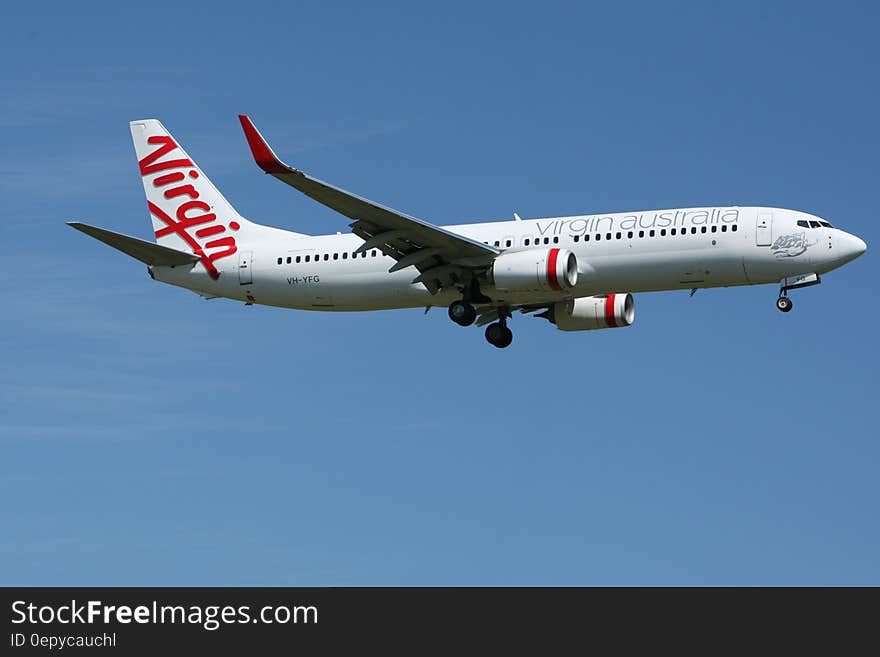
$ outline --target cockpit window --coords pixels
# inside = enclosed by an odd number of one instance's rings
[[[797,220],[797,226],[805,228],[817,228],[821,227],[832,228],[834,227],[828,222],[823,220],[808,220]]]

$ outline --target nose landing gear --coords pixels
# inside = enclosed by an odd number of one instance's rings
[[[779,297],[776,302],[776,307],[781,311],[785,313],[790,312],[793,307],[793,303],[789,297],[783,292],[782,296]]]
[[[786,313],[792,311],[793,303],[788,296],[788,291],[796,289],[800,289],[817,285],[821,283],[821,279],[819,275],[815,273],[808,273],[785,277],[780,282],[780,295],[776,302],[776,307],[782,312]]]

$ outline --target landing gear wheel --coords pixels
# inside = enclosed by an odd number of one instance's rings
[[[512,331],[505,325],[497,322],[491,324],[486,328],[485,335],[487,341],[494,346],[498,348],[506,348],[512,343],[513,337]]]
[[[476,319],[477,314],[475,308],[470,304],[463,301],[455,301],[448,307],[448,313],[451,320],[461,326],[470,326]]]
[[[776,307],[781,311],[786,313],[792,310],[793,302],[786,296],[780,296],[776,302]]]

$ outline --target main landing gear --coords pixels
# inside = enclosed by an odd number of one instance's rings
[[[492,323],[487,326],[485,332],[486,341],[498,348],[506,348],[512,343],[513,335],[507,324],[507,320],[510,315],[506,309],[498,308],[498,321]],[[475,322],[477,315],[476,309],[469,303],[459,300],[450,304],[448,311],[450,319],[461,326],[470,326]]]
[[[489,343],[498,348],[506,348],[512,343],[513,337],[512,331],[507,327],[506,318],[501,317],[500,321],[489,324],[486,329],[485,334],[486,339]]]
[[[481,293],[476,279],[472,279],[468,285],[463,288],[463,298],[451,303],[448,308],[448,314],[451,320],[461,326],[470,326],[477,320],[477,311],[472,303],[488,303],[492,300]],[[511,316],[508,307],[499,307],[493,313],[491,309],[483,309],[484,313],[492,312],[492,316],[497,316],[498,320],[486,326],[485,335],[486,339],[489,343],[498,348],[506,348],[512,343],[513,337],[512,331],[507,327],[507,319]]]
[[[472,303],[485,303],[491,301],[490,299],[481,293],[479,284],[476,278],[472,278],[466,285],[462,287],[463,298],[450,304],[448,311],[450,319],[461,326],[469,326],[473,324],[478,315]]]
[[[475,322],[477,315],[476,311],[473,305],[462,300],[458,300],[449,305],[448,312],[450,319],[457,324],[461,326],[470,326]]]

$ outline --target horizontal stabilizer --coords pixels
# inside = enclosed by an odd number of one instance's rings
[[[77,222],[67,222],[68,225],[124,253],[148,265],[162,266],[191,265],[201,260],[198,256],[129,236]]]

